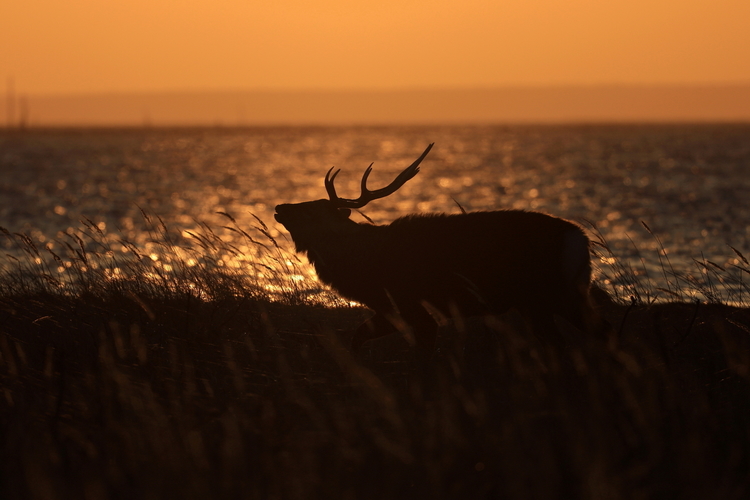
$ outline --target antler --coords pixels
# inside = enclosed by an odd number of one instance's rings
[[[408,167],[399,174],[394,181],[387,186],[383,188],[372,191],[368,190],[366,186],[367,180],[372,170],[372,163],[366,170],[361,181],[361,194],[359,198],[354,200],[350,199],[339,198],[336,193],[334,185],[334,181],[340,170],[333,171],[335,167],[333,167],[326,173],[324,184],[330,199],[337,207],[354,209],[361,208],[371,201],[385,197],[393,193],[419,172],[419,165],[429,152],[435,143],[430,143],[423,153]]]

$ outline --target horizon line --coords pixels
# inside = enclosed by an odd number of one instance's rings
[[[750,82],[730,84],[697,85],[675,84],[647,85],[621,84],[482,87],[467,88],[449,87],[360,90],[312,89],[202,90],[90,93],[50,95],[9,94],[4,115],[6,124],[47,125],[189,125],[224,124],[247,125],[296,124],[457,123],[674,122],[750,122]]]
[[[92,96],[137,95],[196,94],[244,93],[293,94],[370,93],[455,92],[503,90],[539,90],[562,89],[711,89],[750,87],[750,80],[745,81],[710,82],[634,83],[557,83],[543,84],[539,83],[456,85],[443,85],[439,86],[419,85],[384,87],[258,87],[190,88],[115,90],[98,90],[23,92],[16,88],[14,94],[32,97],[54,98]]]

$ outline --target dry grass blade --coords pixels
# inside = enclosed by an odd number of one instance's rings
[[[225,217],[232,221],[232,222],[236,224],[236,221],[234,217],[228,213],[221,211],[216,212],[216,213]]]
[[[363,212],[360,210],[356,210],[359,215],[360,215],[371,224],[374,224],[374,221],[368,216]]]
[[[734,247],[730,245],[730,247],[734,252],[742,261],[745,265],[750,265],[750,263],[741,252]]]
[[[253,213],[250,213],[251,216],[258,222],[265,232],[268,232],[268,227],[263,220]]]

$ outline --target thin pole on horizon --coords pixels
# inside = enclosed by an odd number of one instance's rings
[[[6,101],[6,116],[7,128],[9,129],[13,128],[15,120],[15,90],[14,79],[12,75],[7,78]]]
[[[27,128],[30,124],[30,114],[29,99],[27,95],[21,94],[18,99],[19,115],[17,125],[18,128],[22,130]]]

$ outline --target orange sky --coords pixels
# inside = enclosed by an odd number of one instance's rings
[[[259,1],[219,0],[2,0],[0,10],[0,90],[11,76],[17,92],[34,94],[127,91],[283,88],[304,89],[380,89],[384,88],[623,83],[750,83],[750,0],[631,0],[625,1],[579,0],[288,0]]]

